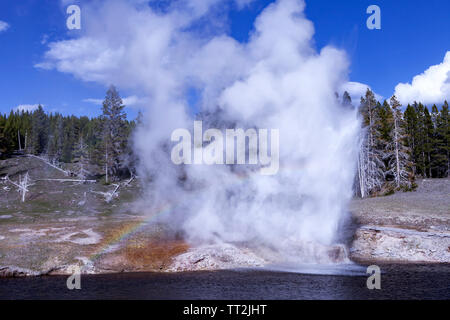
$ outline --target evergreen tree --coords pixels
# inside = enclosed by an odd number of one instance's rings
[[[2,157],[8,150],[7,140],[6,138],[5,131],[6,117],[4,117],[1,113],[0,115],[0,157]]]
[[[432,128],[431,143],[431,161],[430,165],[431,175],[433,177],[439,177],[439,170],[440,160],[439,162],[440,155],[438,149],[438,145],[440,141],[437,128],[438,126],[439,112],[438,108],[435,104],[432,106],[431,113]]]
[[[435,154],[436,152],[435,158],[433,164],[436,169],[437,177],[448,177],[450,172],[450,133],[449,110],[449,106],[446,100],[439,114],[436,118],[436,125]]]
[[[102,117],[103,123],[103,131],[104,135],[103,138],[105,149],[105,170],[107,183],[110,175],[113,179],[117,179],[119,175],[119,171],[121,168],[121,164],[124,160],[127,141],[126,122],[126,115],[124,111],[124,106],[119,94],[114,86],[111,86],[108,90],[103,105],[103,113]]]
[[[51,117],[51,132],[49,136],[49,144],[48,151],[49,159],[55,164],[59,163],[62,159],[64,147],[64,121],[63,116],[58,113]]]
[[[417,169],[416,170],[417,163],[417,143],[418,121],[418,117],[415,108],[408,104],[404,114],[405,126],[406,136],[407,138],[406,145],[411,151],[411,159],[413,163],[413,173],[415,176]]]
[[[62,152],[62,161],[66,163],[68,163],[72,162],[74,146],[77,140],[76,133],[76,127],[72,117],[70,117],[65,119],[63,127],[63,131]]]
[[[46,151],[48,135],[48,121],[47,116],[44,111],[40,104],[37,109],[33,112],[32,119],[32,126],[31,145],[31,149],[33,154],[38,155],[42,154]]]
[[[16,114],[12,111],[11,111],[5,122],[4,131],[4,135],[6,140],[5,143],[6,146],[8,151],[11,152],[18,149],[17,138],[17,127]]]
[[[345,107],[353,107],[352,102],[352,100],[350,94],[346,91],[345,91],[342,98],[342,105]]]
[[[425,106],[421,103],[414,103],[414,107],[416,112],[417,118],[417,129],[415,135],[415,139],[416,143],[414,151],[414,157],[418,175],[419,173],[422,177],[426,177],[427,171],[426,143],[427,137],[426,129],[425,110]]]
[[[429,178],[433,177],[432,176],[432,158],[431,158],[434,140],[434,128],[432,118],[427,107],[425,105],[424,112],[424,145],[423,147],[425,156],[426,170],[426,176]]]
[[[87,125],[85,129],[85,140],[88,146],[88,150],[90,157],[91,163],[101,166],[104,166],[104,153],[103,132],[102,118],[95,118],[90,121]]]
[[[392,135],[391,133],[393,129],[393,123],[394,119],[392,110],[388,102],[385,99],[383,105],[377,104],[377,120],[375,125],[376,147],[381,152],[383,160],[386,158],[386,150],[388,149],[388,145],[392,142]]]
[[[105,166],[105,151],[107,146],[109,151],[109,170],[115,180],[119,174],[119,170],[124,168],[133,173],[136,160],[133,154],[129,140],[136,125],[134,121],[130,122],[126,121],[122,103],[115,88],[108,91],[106,107],[102,116],[95,118],[68,116],[63,116],[59,114],[46,114],[41,105],[33,113],[27,112],[11,111],[8,116],[0,114],[0,153],[2,157],[10,155],[21,147],[27,154],[46,155],[51,162],[57,166],[59,162],[70,163],[75,163],[75,167],[82,167],[82,173],[89,163],[101,166]]]

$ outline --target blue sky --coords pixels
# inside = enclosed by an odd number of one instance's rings
[[[385,97],[392,95],[397,84],[411,82],[414,76],[421,74],[431,66],[442,63],[446,52],[450,50],[450,0],[430,0],[426,1],[408,0],[306,0],[306,15],[315,25],[315,45],[318,50],[323,47],[330,44],[345,50],[350,58],[350,80],[370,85],[374,91]],[[0,33],[0,112],[5,113],[19,105],[42,103],[47,111],[56,111],[68,114],[95,116],[100,113],[100,106],[83,100],[90,99],[101,99],[106,91],[104,86],[94,82],[87,82],[77,79],[72,75],[53,70],[43,70],[34,66],[42,61],[49,42],[59,41],[77,36],[77,31],[67,31],[65,7],[60,1],[50,0],[1,0],[0,5],[0,20],[7,23],[8,27]],[[256,0],[241,10],[232,9],[229,13],[229,35],[240,41],[246,41],[251,30],[255,17],[272,1],[264,0]],[[366,26],[367,17],[366,9],[371,3],[381,7],[382,30],[368,30]],[[136,116],[136,108],[127,108],[130,119]],[[118,87],[121,94],[124,97],[134,94]]]

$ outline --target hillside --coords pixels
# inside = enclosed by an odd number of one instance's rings
[[[13,220],[17,219],[24,223],[29,219],[36,221],[43,221],[47,218],[54,220],[56,214],[60,217],[75,215],[107,215],[114,212],[117,204],[108,205],[105,200],[116,188],[115,184],[106,185],[102,183],[76,182],[80,178],[68,175],[35,157],[18,156],[5,160],[0,160],[0,209],[3,215],[11,215]],[[139,193],[135,179],[129,185],[125,185],[127,181],[121,183],[118,194],[122,203],[131,202]],[[25,202],[21,202],[21,195],[13,184],[5,180],[6,176],[11,181],[16,183],[28,173],[31,184],[25,198]],[[89,171],[96,172],[99,168],[93,167]],[[127,209],[121,209],[120,212],[126,213]],[[70,168],[65,168],[70,174]]]

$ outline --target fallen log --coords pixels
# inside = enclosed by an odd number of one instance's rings
[[[95,183],[98,181],[94,180],[90,180],[74,179],[35,179],[35,181],[51,181],[68,182],[82,182]]]
[[[45,159],[41,157],[29,154],[25,155],[28,157],[33,157],[38,159],[42,161],[48,165],[62,172],[67,176],[69,175],[69,172],[58,167],[52,164],[48,161]]]

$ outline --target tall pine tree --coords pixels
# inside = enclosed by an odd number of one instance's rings
[[[35,155],[39,155],[45,153],[46,151],[48,139],[48,118],[40,104],[37,109],[33,112],[32,119],[32,125],[31,146],[31,150]]]
[[[108,183],[110,176],[112,180],[116,180],[119,176],[119,172],[121,168],[121,162],[123,162],[126,155],[125,152],[128,136],[126,130],[126,115],[124,111],[124,106],[119,94],[114,86],[111,86],[108,90],[103,105],[103,113],[102,117],[103,123],[103,137],[105,152],[105,169],[106,179]]]

